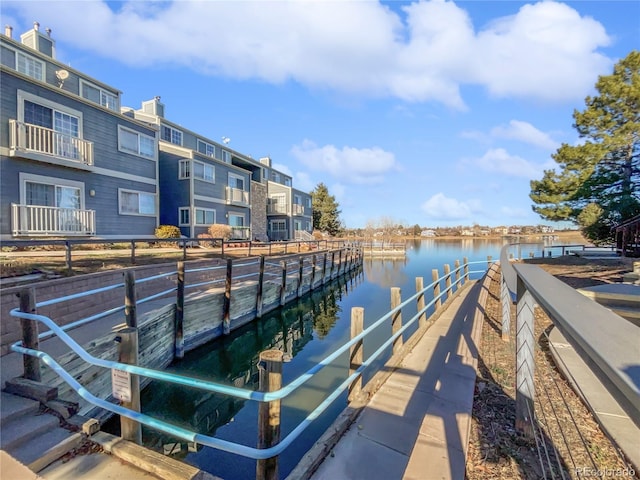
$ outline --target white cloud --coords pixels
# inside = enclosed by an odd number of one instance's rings
[[[531,210],[529,210],[522,208],[504,206],[500,209],[502,217],[505,217],[515,219],[525,219],[529,218],[531,214]]]
[[[189,68],[205,74],[281,83],[292,79],[306,86],[366,96],[393,97],[409,102],[436,101],[456,109],[466,108],[459,88],[464,85],[482,85],[493,95],[503,97],[525,97],[550,101],[580,101],[591,89],[598,75],[610,69],[612,61],[597,52],[598,48],[609,44],[610,40],[602,25],[590,17],[583,17],[569,5],[551,1],[523,5],[515,14],[497,19],[477,31],[467,12],[453,2],[419,1],[403,7],[400,14],[379,2],[198,2],[184,1],[143,3],[135,1],[123,2],[115,11],[105,2],[91,1],[19,2],[4,0],[3,15],[18,18],[26,24],[34,18],[46,19],[56,39],[93,53],[141,68],[158,64]]]
[[[295,145],[290,152],[294,157],[309,169],[328,173],[344,182],[363,184],[381,183],[384,179],[386,173],[397,168],[394,155],[377,147],[359,149],[346,146],[339,149],[332,145],[327,145],[320,147],[310,140],[304,140],[301,145]]]
[[[296,189],[301,190],[305,192],[311,192],[316,186],[311,177],[308,173],[304,172],[296,172],[294,179],[294,185],[293,185]]]
[[[490,149],[480,158],[462,161],[462,165],[469,166],[480,168],[485,171],[516,177],[535,178],[542,176],[543,167],[538,166],[516,155],[512,155],[502,148]]]
[[[554,141],[548,134],[541,131],[528,122],[516,120],[511,120],[508,125],[502,125],[495,127],[491,130],[491,135],[500,138],[514,139],[546,150],[555,150],[560,146],[558,142]]]
[[[282,173],[289,176],[293,176],[291,171],[289,167],[284,164],[274,163],[273,162],[272,167]]]
[[[437,220],[461,220],[470,219],[472,215],[481,211],[481,206],[478,200],[461,201],[453,198],[446,197],[441,191],[431,197],[421,205],[421,209],[429,218]]]

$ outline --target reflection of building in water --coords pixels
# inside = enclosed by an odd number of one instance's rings
[[[404,284],[407,280],[407,276],[404,270],[406,262],[406,258],[388,259],[369,259],[365,258],[363,262],[363,268],[368,281],[384,288],[390,288],[395,286]]]

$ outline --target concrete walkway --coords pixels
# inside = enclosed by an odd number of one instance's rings
[[[487,291],[479,282],[463,290],[425,334],[368,404],[311,478],[316,480],[381,479],[464,479],[466,454],[471,421],[478,352],[483,316],[483,306]]]

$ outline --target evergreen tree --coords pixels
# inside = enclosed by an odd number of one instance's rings
[[[322,231],[334,236],[340,233],[342,229],[342,225],[339,216],[341,212],[339,209],[339,205],[334,196],[329,194],[327,186],[323,183],[319,183],[311,193],[312,198],[313,218],[313,226],[314,230]]]
[[[597,243],[610,241],[613,235],[611,229],[617,224],[640,213],[640,52],[634,51],[616,64],[612,75],[600,76],[596,84],[598,95],[585,98],[586,107],[584,111],[574,111],[574,125],[582,141],[579,145],[563,144],[553,156],[561,171],[545,170],[542,180],[532,180],[530,197],[536,205],[532,209],[548,220],[570,220],[580,225],[585,236]]]

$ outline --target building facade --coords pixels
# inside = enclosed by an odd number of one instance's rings
[[[0,38],[0,76],[1,94],[0,151],[1,189],[0,239],[69,237],[130,238],[152,236],[159,220],[157,129],[120,114],[120,92],[55,60],[55,41],[35,25],[16,42],[9,27]]]
[[[230,225],[233,239],[266,241],[270,240],[309,239],[312,229],[311,196],[292,187],[292,178],[273,168],[270,158],[255,159],[228,148],[228,138],[219,143],[170,121],[165,115],[165,107],[159,96],[143,102],[140,109],[120,106],[121,92],[59,62],[55,59],[55,43],[48,30],[44,34],[36,24],[17,41],[9,27],[0,38],[0,84],[2,88],[0,138],[1,199],[0,239],[89,237],[102,238],[151,238],[158,225],[177,225],[184,236],[193,238],[206,233],[212,224]]]

